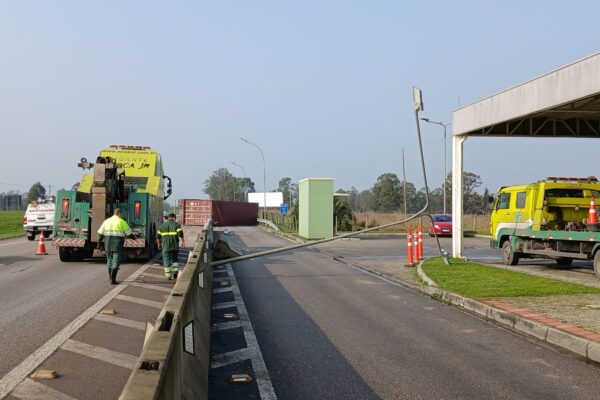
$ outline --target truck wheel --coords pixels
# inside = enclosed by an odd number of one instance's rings
[[[569,266],[572,264],[573,260],[572,258],[566,257],[561,257],[556,259],[556,263],[560,266]]]
[[[32,233],[27,235],[27,239],[30,241],[34,241],[35,239],[35,235],[36,234]]]
[[[51,234],[51,232],[47,231],[46,232],[45,230],[44,235],[45,238],[49,238]]]
[[[59,257],[60,261],[64,262],[68,262],[72,261],[72,253],[69,248],[65,247],[59,247]]]
[[[595,273],[598,279],[600,279],[600,251],[597,251],[594,256],[593,264]]]
[[[510,240],[505,240],[502,246],[502,254],[503,260],[505,265],[516,265],[519,261],[519,255],[514,253]]]

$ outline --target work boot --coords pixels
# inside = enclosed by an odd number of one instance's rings
[[[175,279],[176,280],[178,276],[178,271],[174,271],[172,274],[172,279]]]
[[[111,284],[114,285],[118,284],[118,282],[116,280],[117,275],[118,271],[117,269],[112,269],[111,272]]]
[[[112,270],[109,266],[108,268],[108,275],[109,283],[112,279],[111,278],[111,272]]]

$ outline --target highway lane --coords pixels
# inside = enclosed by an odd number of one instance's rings
[[[21,239],[0,240],[0,355],[0,378],[109,291],[113,287],[109,284],[104,261],[99,258],[93,261],[61,263],[58,258],[57,250],[47,241],[46,247],[49,255],[45,256],[35,255],[37,243]],[[119,281],[129,275],[144,263],[130,262],[123,264],[119,276]]]
[[[235,263],[233,269],[278,399],[366,398],[401,399],[441,398],[448,399],[597,399],[600,392],[600,369],[550,347],[528,339],[402,287],[387,282],[335,261],[320,253],[306,249]],[[234,228],[240,235],[237,239],[251,251],[285,245],[290,242],[258,230],[246,232],[244,228]]]

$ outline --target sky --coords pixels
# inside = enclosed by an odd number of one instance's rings
[[[425,108],[421,116],[448,123],[454,109],[589,55],[598,51],[600,3],[592,1],[502,1],[424,1],[420,2],[340,0],[268,1],[56,1],[0,1],[0,191],[25,190],[35,181],[58,188],[70,188],[83,174],[76,164],[82,156],[93,160],[102,148],[112,144],[149,145],[163,155],[166,174],[173,178],[174,198],[203,198],[203,183],[214,170],[225,166],[238,177],[245,174],[230,162],[239,163],[262,191],[263,167],[259,150],[241,141],[241,136],[261,146],[266,158],[267,191],[275,189],[280,178],[334,177],[336,188],[370,189],[378,176],[389,171],[402,176],[401,149],[405,148],[407,179],[422,187],[412,100],[412,85],[422,88]],[[465,143],[464,170],[480,174],[484,186],[495,192],[498,186],[532,182],[547,176],[599,176],[598,140],[568,139],[469,138]],[[429,182],[432,187],[440,187],[443,176],[444,143],[441,126],[423,124],[422,131]],[[451,145],[449,127],[447,167],[450,171]]]

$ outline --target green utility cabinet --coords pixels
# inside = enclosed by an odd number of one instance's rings
[[[333,194],[334,182],[333,178],[307,178],[299,181],[299,235],[304,238],[309,239],[318,239],[329,238],[333,236]]]

